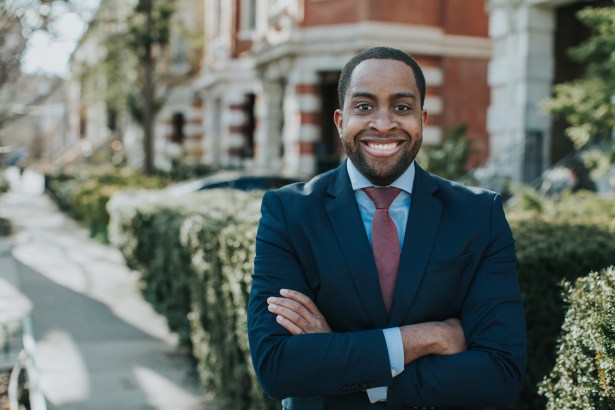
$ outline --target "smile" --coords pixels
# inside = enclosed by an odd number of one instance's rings
[[[368,146],[373,149],[378,150],[390,150],[396,147],[397,145],[397,143],[380,144],[374,143],[368,143]]]
[[[374,141],[364,141],[362,145],[365,147],[365,151],[372,156],[382,158],[394,156],[396,154],[400,151],[402,145],[401,141],[383,143]]]

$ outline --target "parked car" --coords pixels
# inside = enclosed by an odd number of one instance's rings
[[[293,183],[302,181],[299,179],[292,177],[269,174],[250,173],[243,171],[225,171],[200,178],[171,185],[163,190],[168,196],[179,196],[194,192],[208,189],[223,188],[230,188],[244,191],[255,190],[269,190],[277,188]]]

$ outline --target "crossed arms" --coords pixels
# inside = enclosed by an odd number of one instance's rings
[[[404,349],[404,366],[421,357],[429,355],[451,355],[465,351],[467,347],[460,321],[454,318],[439,322],[430,322],[401,326],[400,330]],[[299,292],[283,288],[280,292],[282,297],[268,297],[267,302],[269,311],[276,315],[276,321],[292,335],[298,335],[316,333],[330,333],[331,329],[324,317],[310,298]]]
[[[313,275],[309,252],[299,255],[296,249],[306,250],[305,243],[298,243],[301,231],[291,238],[288,232],[286,209],[276,192],[269,192],[263,199],[262,216],[257,237],[257,249],[251,294],[248,310],[248,332],[254,368],[263,388],[273,397],[330,396],[365,390],[373,387],[388,386],[388,406],[471,406],[506,405],[516,400],[525,366],[525,328],[516,272],[513,242],[499,200],[494,198],[488,244],[481,254],[459,312],[459,317],[439,322],[405,324],[400,327],[403,342],[405,370],[393,379],[386,343],[381,328],[369,328],[368,322],[356,316],[341,331],[339,311],[354,315],[352,308],[336,304],[336,300],[319,301],[319,310],[314,303],[319,299],[313,291],[320,285],[318,277]],[[280,289],[294,290],[280,298]]]

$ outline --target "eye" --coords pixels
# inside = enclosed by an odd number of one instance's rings
[[[395,111],[399,111],[403,112],[410,111],[412,108],[406,104],[397,104],[399,105],[395,105],[394,108]]]
[[[372,109],[371,105],[366,103],[360,103],[356,105],[355,108],[360,111],[367,111]]]

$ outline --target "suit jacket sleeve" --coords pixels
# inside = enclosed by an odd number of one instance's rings
[[[517,399],[526,362],[526,334],[523,309],[518,282],[513,238],[504,214],[500,198],[497,194],[492,203],[489,243],[480,258],[476,272],[461,310],[461,320],[468,348],[464,353],[448,356],[426,356],[407,365],[404,372],[394,379],[394,385],[388,390],[388,401],[393,409],[402,404],[411,404],[415,406],[436,406],[440,407],[464,405],[469,406],[502,405],[509,404]]]
[[[259,381],[269,395],[279,398],[294,396],[324,396],[335,395],[392,384],[392,376],[384,337],[381,329],[375,329],[344,333],[312,334],[292,336],[276,322],[275,315],[268,311],[266,299],[271,296],[279,296],[279,289],[286,288],[296,290],[314,298],[287,231],[285,210],[275,190],[264,195],[262,206],[262,215],[257,234],[253,280],[248,308],[248,333],[253,363]]]

